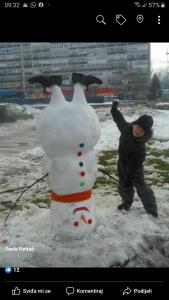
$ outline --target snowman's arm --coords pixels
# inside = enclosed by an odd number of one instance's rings
[[[117,125],[117,126],[121,133],[123,130],[126,126],[128,124],[122,114],[117,108],[117,106],[113,105],[112,105],[111,109],[111,113],[114,121]]]

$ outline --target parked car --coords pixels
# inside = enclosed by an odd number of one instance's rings
[[[0,122],[14,122],[18,120],[18,119],[22,119],[26,120],[27,119],[33,119],[33,115],[32,114],[27,108],[14,103],[10,103],[8,104],[1,104],[0,107]]]

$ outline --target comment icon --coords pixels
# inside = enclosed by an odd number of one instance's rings
[[[66,287],[66,294],[69,295],[76,293],[75,292],[75,291],[74,287]]]

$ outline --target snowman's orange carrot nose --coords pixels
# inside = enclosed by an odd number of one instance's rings
[[[83,220],[87,225],[88,223],[84,215],[81,215],[80,219]]]

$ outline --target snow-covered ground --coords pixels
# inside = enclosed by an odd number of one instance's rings
[[[53,236],[50,230],[50,215],[48,195],[51,189],[47,184],[46,179],[34,186],[23,195],[16,208],[9,217],[7,227],[4,226],[4,219],[18,196],[16,191],[0,194],[0,209],[1,213],[0,224],[0,266],[3,267],[7,265],[25,267],[109,267],[114,266],[137,267],[169,267],[169,111],[148,109],[140,106],[120,108],[127,120],[132,121],[142,114],[146,113],[152,115],[154,119],[154,137],[147,149],[147,159],[145,163],[145,174],[147,181],[152,187],[156,196],[159,212],[159,218],[154,218],[146,213],[137,195],[135,195],[135,200],[129,212],[121,212],[117,210],[117,206],[120,202],[120,198],[117,192],[117,184],[98,172],[98,177],[98,181],[93,191],[96,201],[96,227],[90,236],[77,240],[60,239]],[[28,121],[19,121],[15,123],[0,125],[0,192],[14,188],[29,185],[44,174],[42,169],[44,153],[37,140],[35,119]],[[116,176],[117,155],[110,157],[118,148],[119,132],[112,120],[109,112],[110,108],[96,108],[101,124],[102,132],[101,138],[95,148],[97,155],[99,167],[103,168],[114,165],[114,176]],[[109,153],[106,166],[102,164],[99,158],[107,155]],[[99,180],[102,176],[105,180],[104,184]],[[34,108],[34,114],[39,113]]]

